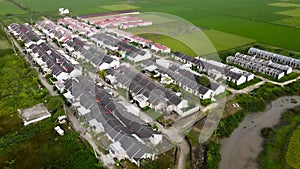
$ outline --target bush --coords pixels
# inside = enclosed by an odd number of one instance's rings
[[[252,96],[248,94],[241,94],[236,97],[236,99],[239,105],[240,105],[248,112],[255,112],[264,111],[266,109],[266,105],[264,101],[258,96]]]
[[[238,127],[240,123],[244,118],[246,116],[246,112],[241,110],[234,114],[232,114],[220,120],[218,127],[216,130],[216,135],[220,138],[225,137],[229,137],[236,127]]]
[[[275,132],[272,128],[268,127],[266,127],[262,129],[261,132],[261,136],[266,139],[272,138],[275,134]]]
[[[206,106],[207,106],[212,103],[212,100],[210,99],[204,99],[206,100],[202,100],[200,101],[201,105]]]
[[[207,148],[208,148],[205,156],[205,161],[204,168],[207,169],[218,169],[218,165],[221,159],[220,150],[220,144],[219,144],[214,141],[210,141]]]

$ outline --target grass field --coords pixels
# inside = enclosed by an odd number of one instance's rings
[[[232,34],[227,33],[219,31],[213,30],[204,30],[205,35],[206,34],[210,41],[212,41],[213,44],[217,51],[222,51],[242,46],[256,42],[256,41],[252,39],[246,38]]]
[[[138,9],[139,7],[131,5],[125,4],[118,4],[114,5],[110,5],[100,6],[102,8],[113,11],[127,10]]]
[[[10,48],[10,45],[8,41],[6,40],[2,40],[0,37],[0,51],[2,49],[6,49]]]
[[[277,14],[284,15],[294,17],[300,17],[300,8],[296,8],[296,9],[289,10],[280,12],[275,13]]]
[[[286,17],[288,18],[281,19],[273,22],[273,23],[282,25],[286,25],[297,28],[300,28],[300,17]]]
[[[0,168],[24,168],[22,169],[36,168],[102,168],[97,166],[98,162],[89,148],[79,140],[77,133],[69,129],[69,124],[61,125],[65,132],[65,136],[60,136],[52,129],[57,125],[56,118],[64,113],[62,106],[63,99],[58,96],[49,96],[46,89],[40,90],[38,87],[39,82],[36,71],[30,68],[21,55],[15,55],[11,52],[4,55],[0,54],[0,110]],[[18,114],[17,109],[23,109],[31,107],[38,103],[44,103],[47,99],[47,106],[52,115],[52,117],[37,123],[27,126],[23,126],[22,121]],[[0,50],[2,54],[4,50]]]
[[[286,158],[287,163],[291,166],[295,168],[300,168],[300,146],[299,142],[300,138],[300,126],[292,135],[289,142],[288,149],[286,153],[285,160]]]
[[[5,49],[9,49],[10,47],[11,46],[6,38],[5,33],[4,31],[0,30],[0,50]]]
[[[227,1],[213,0],[208,1],[204,0],[187,0],[183,2],[182,0],[174,0],[170,1],[166,0],[144,0],[146,1],[135,0],[129,1],[125,3],[118,0],[103,1],[93,0],[84,1],[78,0],[65,1],[55,0],[50,1],[42,0],[16,0],[14,1],[21,2],[32,11],[40,13],[42,15],[57,15],[57,8],[62,7],[69,8],[73,16],[78,15],[105,12],[118,9],[122,6],[126,8],[137,7],[140,12],[158,12],[167,13],[178,16],[192,23],[198,27],[208,29],[212,29],[243,37],[259,42],[293,50],[300,51],[299,41],[300,31],[298,24],[286,24],[286,22],[294,22],[285,18],[289,17],[281,14],[286,14],[294,16],[298,16],[299,10],[298,10],[300,2],[299,0],[288,1],[289,5],[281,2],[274,5],[275,2],[270,0],[257,0],[249,1],[231,0]],[[216,43],[229,43],[220,41]]]
[[[11,2],[7,1],[0,0],[0,15],[5,15],[20,14],[25,14],[27,13],[23,10],[17,7],[13,4]]]
[[[180,51],[182,53],[192,56],[196,56],[195,52],[183,43],[179,41],[178,40],[164,35],[156,34],[140,34],[140,36],[145,38],[162,44],[167,46],[171,48],[172,51]]]

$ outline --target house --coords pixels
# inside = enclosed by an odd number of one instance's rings
[[[40,103],[30,108],[23,110],[19,110],[18,108],[19,115],[22,117],[24,125],[26,126],[30,124],[35,123],[39,121],[41,121],[47,118],[51,117],[51,115],[44,104]]]
[[[148,106],[149,106],[148,98],[142,94],[140,94],[135,96],[134,95],[133,100],[136,101],[140,108],[144,108]]]
[[[151,49],[157,52],[166,53],[170,53],[171,51],[171,49],[163,45],[156,43],[154,43],[151,45]]]
[[[61,8],[59,8],[58,11],[60,15],[70,14],[68,13],[70,13],[69,9]]]

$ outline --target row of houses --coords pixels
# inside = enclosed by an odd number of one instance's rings
[[[144,70],[154,73],[158,73],[161,77],[161,83],[168,84],[172,83],[177,85],[190,93],[191,93],[197,96],[202,100],[212,98],[212,97],[222,93],[225,92],[225,86],[218,84],[214,82],[210,81],[210,85],[209,83],[208,86],[204,86],[199,83],[199,80],[204,77],[199,75],[199,74],[193,72],[188,68],[189,69],[184,69],[178,64],[174,62],[168,60],[160,59],[153,59],[153,61],[149,60],[143,61],[142,64],[143,68],[144,66]],[[158,75],[153,75],[156,76]]]
[[[146,158],[154,158],[155,154],[154,147],[162,141],[162,135],[153,129],[138,117],[128,112],[128,110],[103,89],[98,86],[91,80],[84,76],[79,76],[79,77],[66,80],[63,84],[63,86],[58,90],[65,91],[64,95],[69,103],[70,102],[77,112],[79,117],[81,117],[96,134],[103,133],[110,141],[107,149],[113,158],[124,159],[128,159],[138,165],[141,159]]]
[[[45,21],[39,22],[36,26],[43,32],[44,32],[47,37],[52,38],[59,39],[57,38],[63,39],[63,44],[61,45],[69,55],[76,59],[83,59],[83,61],[88,62],[89,62],[93,65],[96,70],[105,70],[109,68],[113,68],[118,67],[120,63],[118,58],[113,58],[110,56],[106,55],[99,49],[93,44],[86,41],[79,37],[74,35],[71,31],[61,26],[57,25],[54,22],[46,20]],[[61,35],[58,33],[63,31],[65,30],[68,32],[67,37],[67,38],[60,37],[62,36],[57,37],[56,35]]]
[[[116,29],[107,29],[108,32],[113,34],[117,36],[119,38],[124,39],[130,42],[134,42],[139,44],[143,47],[146,48],[144,47],[151,48],[149,49],[156,51],[154,52],[169,53],[171,52],[171,49],[168,47],[158,43],[156,43],[152,41],[138,36],[128,32],[122,31],[124,30]]]
[[[172,56],[172,58],[183,63],[195,66],[200,71],[206,72],[210,78],[212,78],[215,80],[223,79],[234,83],[237,85],[240,85],[248,81],[250,81],[254,78],[254,74],[250,73],[234,67],[226,65],[220,62],[212,60],[208,60],[203,58],[196,58],[183,54],[179,52],[174,52]]]
[[[291,67],[293,67],[297,69],[300,69],[300,60],[298,59],[296,59],[286,56],[274,53],[259,49],[253,47],[248,50],[248,54],[253,55],[258,58],[259,58],[282,64],[287,65]]]
[[[98,30],[95,27],[88,24],[84,22],[81,22],[75,19],[68,17],[64,18],[62,18],[58,19],[58,24],[62,25],[73,31],[74,33],[78,33],[78,34],[83,36],[86,37],[90,37],[96,33],[97,33]]]
[[[122,88],[127,90],[132,94],[133,98],[138,104],[142,108],[148,106],[161,113],[171,112],[173,111],[178,113],[178,114],[183,116],[185,112],[184,113],[183,109],[188,107],[188,101],[182,98],[172,91],[167,89],[163,86],[149,78],[143,74],[124,64],[122,64],[119,68],[115,69],[108,69],[106,72],[106,80],[110,83],[116,87]]]
[[[152,21],[148,20],[144,20],[138,17],[129,15],[117,15],[113,16],[96,17],[88,18],[83,19],[90,24],[92,24],[98,26],[102,28],[110,27],[111,29],[112,27],[115,28],[125,29],[132,28],[142,26],[148,26],[153,24]]]
[[[244,68],[259,72],[275,78],[278,79],[282,78],[283,76],[288,74],[292,72],[292,68],[286,65],[282,65],[277,63],[273,63],[272,61],[268,61],[255,57],[254,57],[247,55],[242,54],[238,52],[238,53],[235,54],[235,56],[230,56],[226,58],[227,63],[238,65]]]
[[[78,37],[71,39],[64,44],[62,45],[66,51],[70,53],[74,58],[78,59],[82,59],[87,62],[91,63],[97,71],[104,70],[111,68],[116,68],[120,66],[119,58],[115,57],[114,58],[105,54],[93,44],[87,42]]]
[[[30,27],[23,24],[18,24],[12,23],[8,28],[9,32],[11,32],[18,39],[25,43],[25,49],[32,58],[32,60],[36,62],[41,68],[43,72],[47,74],[51,74],[59,81],[70,78],[71,77],[75,77],[81,75],[81,71],[73,64],[79,64],[71,58],[67,59],[65,54],[61,50],[60,52],[52,46],[47,44],[36,34],[32,30]]]
[[[124,59],[125,58],[126,58],[134,62],[141,62],[139,61],[150,59],[152,56],[149,50],[144,49],[140,49],[136,47],[118,39],[110,35],[103,33],[99,33],[101,34],[96,34],[91,37],[91,41],[95,43],[98,46],[103,48],[107,50],[116,51],[118,51]]]
[[[55,39],[59,42],[65,42],[74,37],[73,32],[61,26],[57,25],[53,22],[49,20],[45,20],[36,23],[35,27],[45,34],[47,38],[54,39]]]

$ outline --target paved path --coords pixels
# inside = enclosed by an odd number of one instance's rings
[[[185,169],[186,161],[190,152],[190,150],[189,152],[190,148],[186,140],[184,139],[180,142],[179,147],[180,145],[180,152],[178,161],[177,166],[178,169]]]

